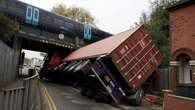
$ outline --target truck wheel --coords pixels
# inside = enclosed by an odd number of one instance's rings
[[[77,87],[79,87],[80,81],[75,81],[77,82],[74,82],[72,86],[76,88]]]
[[[109,100],[109,97],[103,94],[96,94],[98,95],[94,95],[96,96],[94,97],[96,102],[103,103],[108,103],[112,100]]]
[[[95,98],[96,103],[97,102],[101,102],[99,103],[104,102],[104,97],[101,95],[96,95]]]
[[[89,89],[86,91],[86,96],[90,98],[93,98],[95,94],[95,92],[93,90]]]
[[[86,96],[87,90],[85,87],[82,87],[80,93],[81,95]]]
[[[129,97],[128,98],[129,101],[131,105],[136,106],[137,106],[141,105],[143,96],[144,96],[144,91],[142,89],[138,89],[140,90],[137,90],[137,92]]]

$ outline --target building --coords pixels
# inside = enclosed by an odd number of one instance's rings
[[[31,59],[27,58],[24,58],[24,64],[29,65],[31,65]]]
[[[44,62],[44,61],[38,58],[32,58],[31,61],[31,66],[34,67],[39,66],[37,67],[42,67]]]
[[[186,96],[190,97],[195,98],[195,47],[195,0],[180,0],[180,2],[176,3],[176,4],[169,8],[170,26],[170,39],[171,43],[170,50],[170,58],[169,77],[169,88],[175,91],[180,95]]]
[[[164,99],[164,110],[195,110],[195,13],[194,15],[195,9],[195,0],[181,0],[169,8],[170,30],[170,58],[169,75],[169,79],[168,81],[170,90],[165,90]]]

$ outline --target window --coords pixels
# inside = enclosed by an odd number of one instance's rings
[[[29,7],[27,12],[29,17],[33,16],[32,15],[32,8]]]
[[[38,24],[39,18],[39,10],[36,8],[34,8],[33,15],[33,22],[36,24]]]
[[[39,12],[35,11],[34,18],[38,18],[38,13]]]
[[[32,11],[32,6],[27,6],[26,17],[26,23],[31,23],[33,14]]]

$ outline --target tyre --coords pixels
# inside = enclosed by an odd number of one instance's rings
[[[91,90],[93,89],[88,89],[86,92],[86,96],[90,98],[93,98],[95,94],[95,91]]]
[[[86,96],[87,90],[85,87],[82,87],[80,93],[81,95]]]
[[[96,94],[94,97],[96,102],[103,103],[110,103],[112,99],[108,96],[105,94],[99,93],[101,94]]]
[[[144,91],[141,89],[140,89],[136,91],[136,93],[128,97],[128,101],[131,105],[136,106],[137,106],[141,105],[143,96],[144,96]]]

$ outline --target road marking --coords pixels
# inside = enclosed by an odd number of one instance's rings
[[[44,89],[45,100],[46,99],[47,100],[49,107],[50,110],[57,110],[57,108],[54,102],[49,94],[47,88],[43,85],[45,84],[40,83]]]
[[[53,109],[51,110],[57,110],[57,109],[54,102],[48,92],[47,88],[45,88],[45,92],[48,97],[48,101],[49,100],[51,104]]]
[[[54,110],[53,109],[49,101],[47,96],[46,95],[46,90],[44,90],[44,96],[48,104],[50,110]]]

